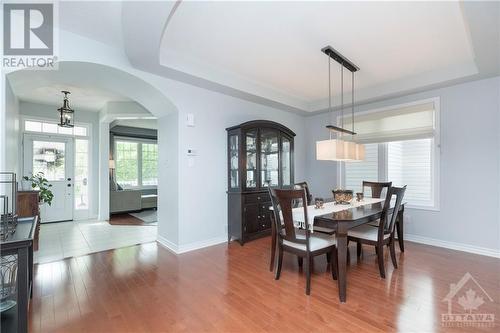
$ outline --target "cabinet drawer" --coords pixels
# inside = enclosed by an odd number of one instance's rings
[[[244,206],[244,233],[253,233],[262,231],[270,228],[271,224],[269,207],[271,204],[269,201],[264,203],[256,204],[248,204]]]
[[[272,212],[270,209],[271,206],[272,208],[272,203],[269,201],[265,202],[259,203],[259,208],[261,212],[261,214],[266,215],[267,215]]]
[[[269,194],[266,192],[262,193],[248,194],[244,196],[245,203],[250,204],[252,203],[269,202],[270,200]]]

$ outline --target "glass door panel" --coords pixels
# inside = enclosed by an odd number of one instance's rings
[[[69,220],[73,220],[74,196],[74,143],[73,138],[53,137],[46,135],[37,135],[25,134],[24,143],[24,176],[29,176],[43,173],[43,177],[47,179],[51,190],[54,196],[51,205],[45,204],[40,205],[41,221],[43,223]],[[26,181],[22,183],[24,187],[31,188],[31,184]]]
[[[89,153],[89,143],[87,139],[75,139],[75,170],[74,193],[74,206],[76,210],[89,210],[89,193],[88,182],[89,172],[88,167],[89,163],[88,159]]]
[[[65,169],[66,147],[64,142],[33,141],[33,169],[32,171],[34,175],[40,172],[42,172],[48,181],[60,181],[65,179]]]
[[[282,162],[281,166],[282,172],[282,185],[285,186],[291,185],[291,144],[289,139],[284,136],[282,138]]]
[[[246,136],[246,186],[248,188],[257,188],[257,130],[247,131]]]
[[[239,165],[238,161],[239,161],[238,139],[238,135],[231,135],[229,139],[230,164],[230,187],[233,188],[238,188],[239,186]]]
[[[275,186],[279,186],[279,158],[278,135],[277,131],[266,130],[261,131],[260,143],[261,141],[260,150],[261,182],[261,187]]]

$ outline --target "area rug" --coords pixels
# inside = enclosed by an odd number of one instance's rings
[[[145,210],[140,212],[132,213],[127,213],[115,214],[111,215],[109,222],[110,225],[136,225],[153,226],[157,226],[157,210]]]
[[[133,213],[129,213],[129,215],[130,215],[137,218],[141,220],[145,223],[147,224],[156,223],[157,221],[157,210],[153,209],[147,209],[149,210],[144,210],[139,212]]]

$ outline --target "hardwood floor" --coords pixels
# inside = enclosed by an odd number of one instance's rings
[[[115,214],[111,215],[109,221],[107,222],[111,225],[148,225],[142,220],[127,213],[122,213],[120,214]]]
[[[176,256],[155,243],[151,243],[78,257],[36,266],[34,292],[30,313],[30,332],[253,332],[263,331],[396,332],[427,332],[448,331],[459,332],[496,331],[500,324],[500,260],[492,258],[406,242],[405,254],[397,253],[399,268],[394,270],[386,253],[386,279],[380,279],[374,250],[368,247],[364,248],[364,256],[357,262],[355,247],[351,247],[351,263],[348,270],[347,304],[339,304],[337,287],[326,267],[326,258],[316,258],[310,296],[304,294],[305,276],[298,268],[296,258],[285,254],[281,278],[276,282],[269,270],[269,237],[241,245],[235,243],[216,246]],[[475,312],[495,314],[496,328],[441,328],[441,314],[448,311],[447,303],[442,301],[449,291],[450,283],[456,283],[469,271],[495,302],[491,302],[483,295],[484,304]],[[481,291],[472,284],[466,284],[456,297],[465,294],[467,288]],[[455,298],[452,312],[464,312]]]

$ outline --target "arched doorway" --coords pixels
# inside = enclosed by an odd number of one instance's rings
[[[114,96],[120,96],[148,111],[164,124],[173,122],[172,126],[177,126],[177,109],[162,92],[142,78],[121,69],[105,65],[85,62],[66,61],[58,63],[58,71],[44,71],[20,70],[7,74],[6,79],[12,87],[13,91],[35,91],[39,94],[45,91],[39,87],[50,86],[57,91],[59,86],[90,87],[95,90],[104,91]],[[93,129],[98,139],[93,143],[94,149],[98,151],[93,161],[95,168],[94,176],[97,185],[93,190],[93,194],[98,198],[97,202],[99,219],[106,220],[109,216],[109,197],[110,193],[109,174],[109,126],[112,121],[123,115],[120,110],[108,108],[100,111],[97,125]],[[168,138],[164,136],[159,138],[159,165],[163,165],[168,155],[169,165],[176,165],[177,154],[176,149],[178,137],[167,134]],[[163,168],[158,183],[158,202],[161,203],[163,194],[172,190],[176,192],[177,168]],[[168,205],[158,205],[158,216],[173,216],[177,215],[175,202],[168,200]],[[175,221],[159,218],[159,227],[163,228],[162,223],[178,223]],[[127,111],[126,116],[132,118],[139,115]],[[6,155],[24,155],[11,151],[6,151]],[[20,162],[18,170],[22,170],[22,162]],[[50,89],[45,89],[46,93],[51,93]],[[54,108],[54,119],[57,113]],[[170,149],[175,149],[174,155]],[[21,144],[23,139],[20,137]]]

